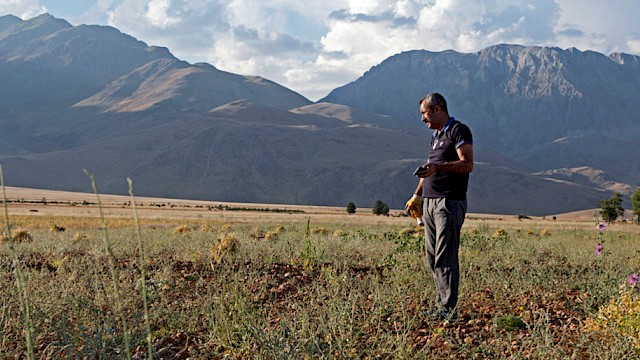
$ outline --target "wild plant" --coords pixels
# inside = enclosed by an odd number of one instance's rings
[[[13,266],[19,297],[21,308],[23,315],[24,327],[27,349],[27,355],[30,360],[35,359],[35,355],[33,343],[33,338],[34,330],[31,318],[31,311],[29,295],[24,277],[23,278],[22,267],[16,251],[8,213],[7,198],[2,167],[0,164],[0,186],[2,190],[4,210],[4,217],[6,226],[6,230],[10,252],[13,259]]]
[[[211,247],[210,255],[212,260],[211,264],[212,268],[215,268],[215,265],[220,264],[227,254],[233,253],[237,251],[238,245],[238,239],[234,233],[229,233],[223,232],[219,237],[216,243]]]
[[[146,280],[147,276],[147,258],[145,254],[144,245],[142,238],[136,200],[133,191],[133,183],[131,179],[127,177],[127,181],[129,186],[129,193],[131,197],[131,204],[134,216],[136,237],[138,241],[139,257],[139,267],[141,274],[141,279],[142,295],[144,311],[144,317],[146,329],[146,338],[148,349],[148,356],[149,360],[153,359],[153,353],[152,338],[148,304],[148,297]]]
[[[310,235],[311,231],[314,231],[314,233],[320,233],[316,230],[319,228],[314,227],[314,229],[310,231],[310,217],[307,221],[306,231],[303,243],[303,246],[300,252],[299,256],[302,262],[303,268],[309,271],[313,271],[316,265],[317,261],[317,249],[315,245],[311,241],[311,237]],[[323,232],[326,233],[326,228]]]
[[[131,353],[129,336],[126,317],[124,313],[122,302],[121,293],[119,285],[118,276],[115,269],[115,257],[113,252],[108,229],[104,214],[100,197],[94,175],[85,170],[85,173],[90,179],[94,193],[96,196],[100,217],[102,223],[103,237],[103,241],[106,252],[107,253],[109,268],[112,280],[112,284],[116,300],[116,310],[120,317],[123,331],[123,335],[127,360],[131,358]]]

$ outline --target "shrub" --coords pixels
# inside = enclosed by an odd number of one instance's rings
[[[227,254],[236,252],[238,245],[238,241],[236,236],[232,233],[224,233],[219,236],[217,243],[212,247],[210,254],[213,261],[212,266],[214,261],[218,265]]]
[[[33,239],[32,235],[27,232],[26,230],[18,228],[19,229],[15,229],[12,233],[12,237],[14,241],[23,242],[21,241],[29,242],[33,240]]]
[[[206,223],[201,226],[200,226],[199,230],[202,232],[209,233],[216,232],[216,229],[210,225]]]
[[[67,229],[65,227],[59,226],[55,224],[52,224],[49,229],[51,233],[52,232],[63,232]]]
[[[175,234],[188,234],[191,230],[191,228],[189,226],[185,225],[181,225],[172,229],[172,233]]]
[[[585,322],[585,330],[592,333],[601,338],[612,340],[617,335],[622,335],[628,338],[636,344],[640,344],[640,298],[631,291],[623,287],[620,292],[620,296],[612,299],[607,305],[601,308],[595,318],[587,318]],[[640,345],[635,346],[640,349]]]
[[[311,229],[311,233],[314,234],[319,234],[324,235],[328,234],[328,230],[325,228],[323,227],[315,226]]]
[[[259,228],[259,227],[255,227],[251,229],[249,233],[249,236],[257,240],[260,240],[265,238],[265,231]]]
[[[347,213],[352,214],[356,213],[356,206],[353,202],[349,202],[346,208]]]
[[[525,323],[520,317],[510,314],[506,316],[499,317],[495,320],[496,328],[511,331],[525,328],[526,327]]]
[[[86,234],[80,232],[76,232],[73,237],[73,241],[77,242],[84,241],[88,239],[87,235],[84,235]]]
[[[383,202],[379,200],[377,200],[374,205],[372,211],[373,214],[378,215],[388,215],[389,211],[389,206]]]

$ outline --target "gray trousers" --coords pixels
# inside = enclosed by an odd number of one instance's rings
[[[460,241],[460,231],[463,224],[467,208],[467,201],[449,200],[442,198],[425,198],[423,205],[426,252],[427,261],[433,275],[437,291],[436,302],[438,306],[447,310],[454,310],[457,305],[460,275],[458,254]]]

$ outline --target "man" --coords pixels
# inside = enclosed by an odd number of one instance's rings
[[[431,93],[419,101],[422,122],[426,123],[427,127],[435,130],[432,138],[427,162],[415,173],[420,179],[413,196],[406,204],[406,211],[414,217],[422,217],[425,229],[426,256],[433,275],[437,291],[436,302],[437,308],[429,312],[429,316],[439,320],[451,320],[457,318],[457,306],[459,283],[459,263],[458,254],[461,228],[463,224],[467,208],[466,196],[469,174],[473,169],[473,144],[471,132],[467,126],[449,116],[446,100],[439,93]]]

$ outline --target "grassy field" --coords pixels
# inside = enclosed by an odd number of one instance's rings
[[[365,208],[350,216],[343,209],[270,206],[270,212],[245,205],[225,208],[198,203],[181,204],[155,199],[140,207],[139,230],[126,198],[109,200],[104,206],[107,228],[103,228],[97,205],[79,200],[74,204],[49,197],[46,205],[22,199],[8,203],[10,224],[16,239],[12,252],[7,239],[0,246],[0,359],[27,357],[27,334],[31,334],[35,358],[127,358],[127,348],[133,358],[148,358],[148,334],[154,356],[169,359],[263,358],[267,359],[334,358],[464,358],[631,359],[640,356],[640,301],[636,289],[627,284],[627,277],[640,269],[640,227],[623,223],[610,224],[602,234],[596,230],[596,219],[576,221],[469,215],[462,232],[461,261],[460,322],[430,322],[422,314],[434,297],[434,286],[422,249],[422,232],[409,217],[373,215]],[[13,254],[17,257],[23,277],[22,286],[17,285]],[[27,300],[32,331],[27,332],[23,312]],[[145,259],[140,258],[138,235],[143,244]],[[595,255],[595,245],[603,244],[603,255]]]

